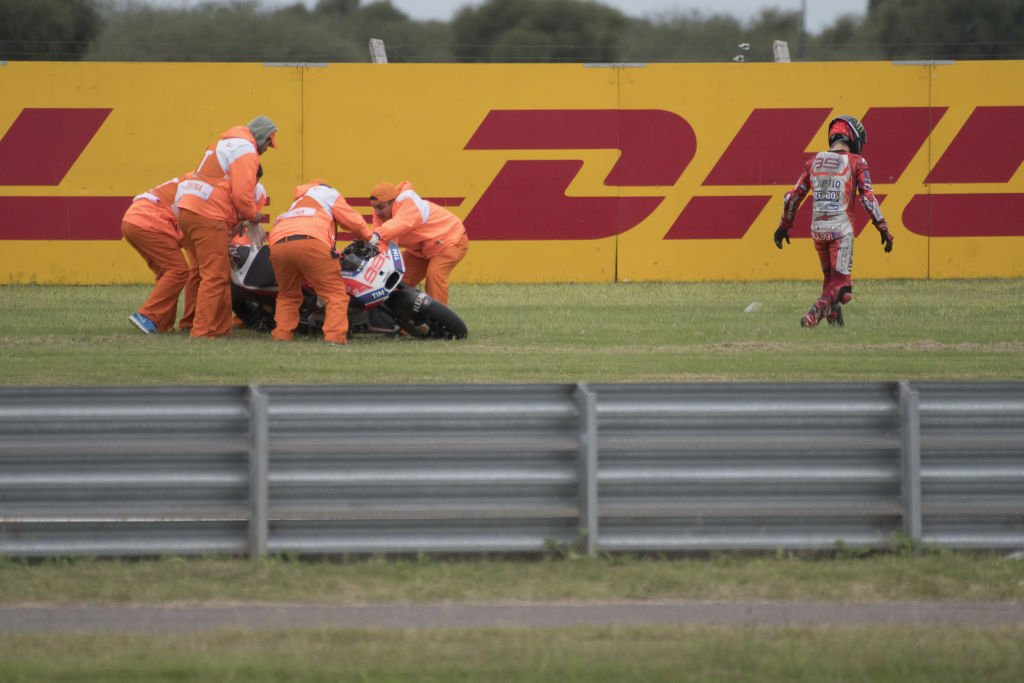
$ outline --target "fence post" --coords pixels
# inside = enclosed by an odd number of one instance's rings
[[[378,64],[384,64],[388,63],[384,41],[380,39],[372,38],[369,41],[369,48],[371,59],[371,63]]]
[[[773,40],[773,55],[775,63],[787,63],[791,62],[789,47],[787,41],[779,40]]]
[[[904,533],[914,541],[920,541],[922,537],[921,468],[920,455],[920,432],[919,393],[911,388],[908,381],[900,381],[899,386],[899,398],[902,442],[901,451],[901,470],[903,517]]]
[[[266,555],[268,543],[268,518],[269,496],[268,478],[269,458],[269,441],[268,396],[259,390],[258,385],[249,385],[249,501],[250,505],[248,537],[249,556],[251,560],[258,560]]]
[[[575,392],[575,400],[578,414],[579,436],[579,483],[580,537],[585,544],[585,550],[588,556],[595,556],[598,548],[598,441],[597,418],[597,396],[589,390],[586,383],[578,383]]]

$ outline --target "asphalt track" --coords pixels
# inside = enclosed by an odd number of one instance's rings
[[[864,603],[758,601],[730,602],[685,600],[648,602],[472,603],[422,604],[328,605],[237,603],[162,605],[28,605],[0,607],[0,632],[95,632],[180,633],[216,630],[284,630],[337,628],[420,629],[453,628],[555,628],[589,626],[650,626],[695,625],[734,627],[762,627],[912,625],[972,626],[977,627],[1024,626],[1024,602],[969,602],[965,601]]]

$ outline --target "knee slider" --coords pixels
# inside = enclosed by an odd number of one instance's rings
[[[839,289],[838,298],[841,304],[845,304],[852,300],[852,286],[844,286]]]

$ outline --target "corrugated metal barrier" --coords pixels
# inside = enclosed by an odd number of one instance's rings
[[[742,549],[773,550],[885,545],[897,532],[915,540],[956,548],[1024,548],[1024,383],[896,383],[744,384],[484,385],[0,388],[0,556],[141,556],[161,554],[244,554],[537,553],[553,546],[587,551],[667,552]]]

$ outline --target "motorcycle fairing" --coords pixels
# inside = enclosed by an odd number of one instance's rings
[[[342,269],[342,274],[348,294],[367,307],[374,306],[387,299],[401,281],[404,270],[404,262],[400,250],[396,244],[390,242],[386,251],[378,251],[373,257],[362,261],[361,267],[357,270]]]
[[[232,280],[236,285],[250,289],[277,290],[276,279],[270,259],[270,249],[266,244],[258,249],[251,245],[230,246],[230,256],[232,265],[231,274]]]

